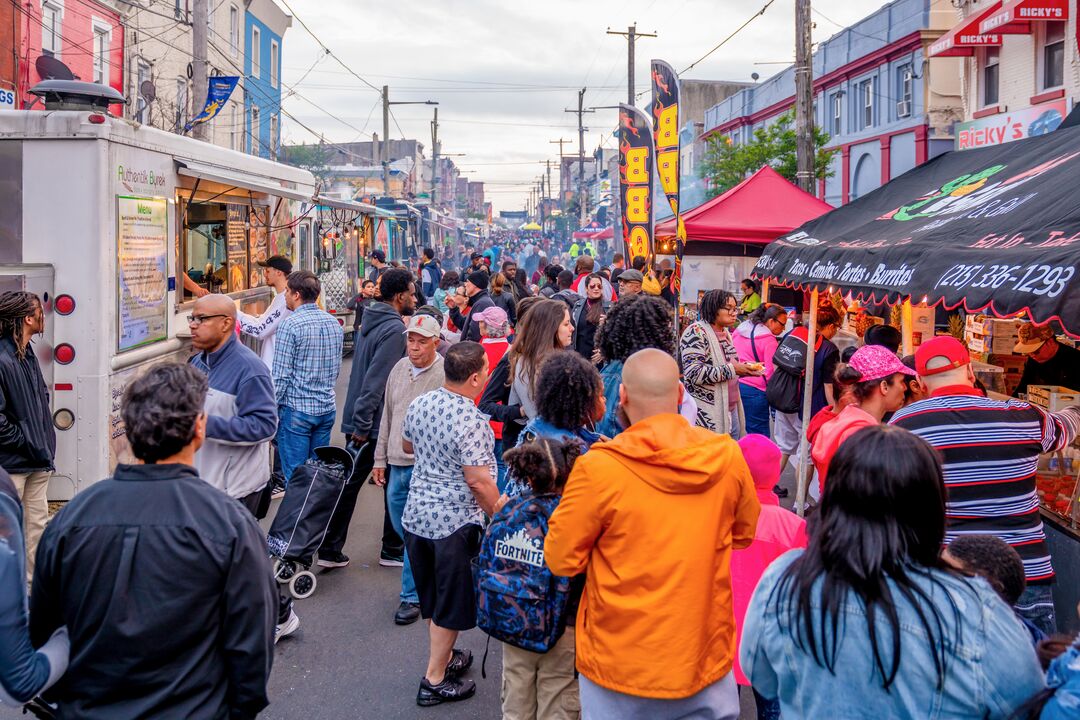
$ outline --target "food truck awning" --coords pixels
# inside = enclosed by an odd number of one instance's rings
[[[1037,324],[1056,319],[1070,332],[1080,334],[1080,282],[1077,276],[1080,241],[1080,205],[1075,200],[1075,179],[1080,171],[1080,129],[1075,111],[1056,132],[1008,143],[941,155],[862,197],[804,225],[767,246],[754,271],[757,276],[788,287],[848,290],[872,302],[909,299],[974,311],[983,310],[1003,318],[1025,312]]]
[[[312,201],[312,192],[301,189],[290,189],[277,184],[270,178],[246,173],[232,169],[227,169],[187,160],[176,160],[177,172],[181,175],[233,187],[278,197],[307,202]]]
[[[329,197],[323,195],[319,195],[314,198],[315,205],[324,206],[342,210],[346,210],[364,214],[373,215],[379,214],[377,207],[369,204]]]

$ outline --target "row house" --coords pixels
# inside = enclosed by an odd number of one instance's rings
[[[813,57],[815,123],[829,134],[828,149],[835,149],[829,178],[819,181],[818,195],[835,206],[856,199],[923,162],[953,147],[955,122],[963,119],[959,59],[931,56],[928,49],[955,24],[955,10],[950,0],[896,0],[818,45]],[[756,128],[768,126],[794,107],[795,71],[793,66],[764,81],[740,91],[706,111],[705,134],[726,136],[737,143],[750,141]]]
[[[1080,92],[1080,38],[1078,32],[1076,0],[958,0],[950,31],[929,49],[933,57],[958,57],[963,95],[963,120],[956,127],[956,148],[960,150],[999,144],[1050,132],[1057,127],[1072,108]]]

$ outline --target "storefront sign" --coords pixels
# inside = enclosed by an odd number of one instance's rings
[[[168,204],[165,199],[127,196],[117,196],[118,233],[117,237],[118,277],[118,329],[117,348],[121,352],[165,339],[167,335],[167,304]]]
[[[653,138],[650,120],[641,110],[633,106],[622,104],[620,108],[619,147],[620,187],[622,215],[622,237],[628,257],[651,256],[653,249],[653,208],[652,199],[655,171]]]
[[[0,110],[15,110],[15,94],[13,90],[4,88],[0,88]]]
[[[961,150],[998,145],[1051,132],[1061,124],[1067,114],[1066,99],[1056,101],[966,122],[956,124],[957,149]]]

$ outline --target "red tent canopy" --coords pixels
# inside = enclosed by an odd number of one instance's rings
[[[833,209],[831,205],[803,191],[788,181],[769,166],[764,166],[737,186],[701,205],[682,214],[688,241],[743,242],[766,244],[809,221],[818,217]],[[670,218],[657,225],[655,233],[658,238],[674,237],[676,230],[675,218]]]

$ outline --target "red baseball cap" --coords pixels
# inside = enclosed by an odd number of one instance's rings
[[[915,362],[917,374],[923,377],[930,376],[955,369],[970,363],[970,355],[968,349],[956,338],[949,336],[938,336],[920,345],[915,354]],[[927,368],[928,363],[935,358],[945,358],[948,362],[932,369]]]

